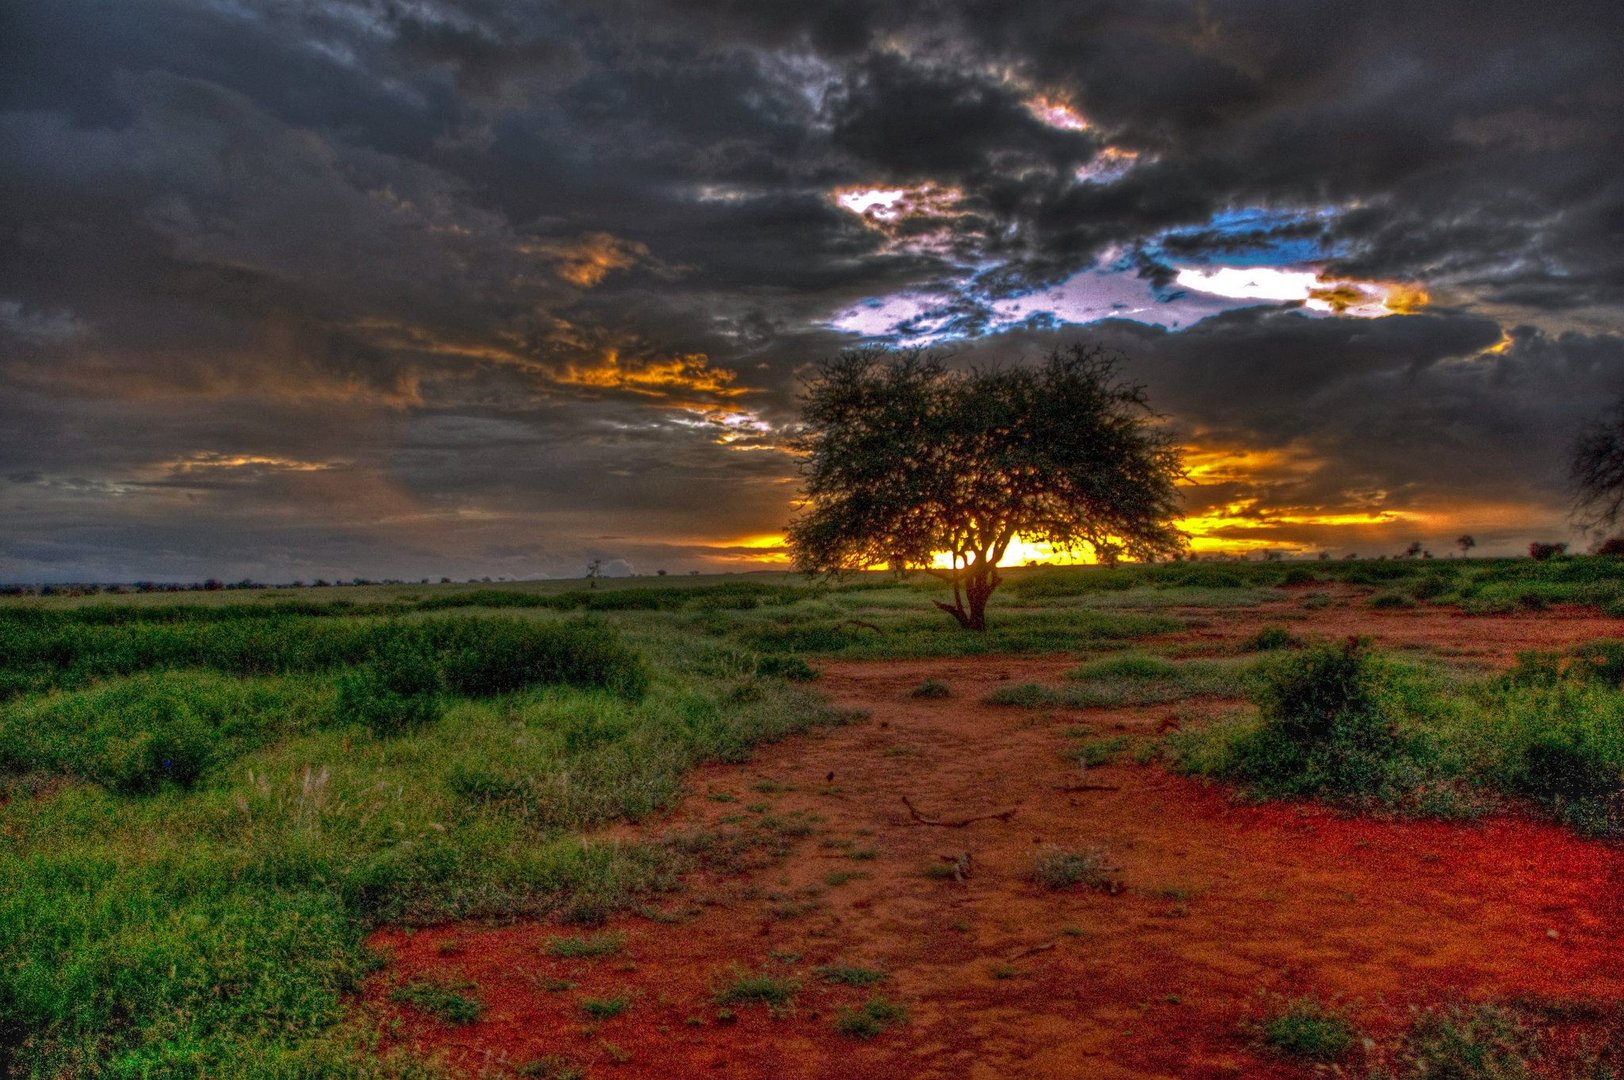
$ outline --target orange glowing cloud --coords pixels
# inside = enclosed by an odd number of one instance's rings
[[[590,288],[597,285],[613,270],[628,268],[649,257],[649,248],[640,242],[625,240],[604,232],[591,232],[569,239],[524,246],[521,250],[555,260],[555,271],[560,278],[577,287]]]
[[[623,360],[617,349],[608,349],[597,363],[589,365],[571,365],[556,377],[558,382],[569,385],[624,391],[651,397],[667,398],[683,395],[698,395],[724,399],[736,398],[751,392],[750,388],[733,385],[737,373],[727,369],[712,367],[706,354],[695,353],[636,361]],[[686,399],[674,403],[681,407],[690,407]]]

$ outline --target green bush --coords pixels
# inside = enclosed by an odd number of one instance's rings
[[[1245,642],[1244,647],[1250,651],[1271,651],[1297,647],[1301,642],[1284,626],[1267,626],[1261,628]]]
[[[1320,646],[1286,658],[1265,670],[1255,693],[1262,724],[1236,748],[1236,772],[1266,794],[1299,794],[1365,796],[1377,794],[1385,782],[1388,767],[1401,747],[1379,705],[1375,670],[1362,643],[1352,639],[1340,646]]]
[[[447,689],[471,697],[499,695],[542,683],[607,689],[626,697],[639,698],[648,688],[648,675],[639,657],[612,627],[598,621],[536,622],[513,618],[485,617],[427,620],[420,627],[441,668]]]
[[[10,703],[0,708],[0,771],[16,774],[35,772],[76,776],[125,794],[147,793],[166,785],[191,786],[211,768],[260,745],[276,733],[312,723],[318,709],[319,692],[278,682],[241,681],[203,672],[146,674],[112,681],[85,690]]]
[[[1263,1030],[1264,1041],[1273,1049],[1284,1056],[1314,1062],[1333,1062],[1345,1056],[1353,1047],[1356,1036],[1355,1028],[1342,1013],[1330,1009],[1310,998],[1300,998],[1289,1003],[1266,1021]]]
[[[1404,1055],[1410,1065],[1407,1080],[1531,1080],[1534,1075],[1528,1063],[1537,1050],[1535,1036],[1506,1011],[1490,1005],[1471,1007],[1456,1005],[1422,1015],[1405,1042]]]
[[[756,673],[762,676],[783,678],[793,681],[813,681],[819,677],[819,673],[800,657],[793,655],[768,655],[760,658],[757,664]]]

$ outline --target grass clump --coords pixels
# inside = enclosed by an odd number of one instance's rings
[[[756,667],[757,674],[766,677],[774,677],[803,682],[816,680],[820,673],[800,657],[795,655],[768,655],[760,658]]]
[[[557,958],[599,958],[619,953],[625,942],[625,933],[612,932],[600,934],[550,938],[544,948],[545,955]]]
[[[1262,1034],[1265,1043],[1281,1055],[1299,1060],[1326,1063],[1341,1059],[1354,1047],[1358,1032],[1345,1015],[1310,998],[1300,998],[1290,1002],[1264,1022]]]
[[[775,1012],[783,1012],[792,1006],[800,985],[799,981],[791,978],[775,976],[765,973],[750,973],[736,970],[731,980],[721,987],[714,996],[714,1003],[720,1006],[755,1004],[765,1005]]]
[[[906,1007],[881,996],[873,996],[859,1008],[843,1008],[838,1011],[834,1023],[836,1031],[849,1037],[864,1039],[876,1037],[889,1028],[906,1022],[908,1016]]]
[[[1126,734],[1102,738],[1086,740],[1068,755],[1074,760],[1087,767],[1103,766],[1112,762],[1131,745],[1132,740]]]
[[[412,1006],[448,1023],[463,1024],[474,1022],[483,1011],[479,1000],[465,992],[477,989],[472,982],[451,983],[428,980],[413,980],[395,988],[389,995],[391,1001]]]
[[[613,1018],[625,1012],[632,1002],[627,995],[622,994],[611,998],[584,998],[579,1003],[581,1010],[590,1018],[601,1021]]]
[[[586,1080],[588,1074],[585,1068],[560,1057],[550,1055],[544,1057],[530,1060],[519,1066],[517,1075],[528,1080]]]
[[[1248,651],[1272,651],[1297,647],[1302,643],[1284,626],[1267,626],[1261,628],[1246,641],[1243,647]]]
[[[1044,888],[1054,891],[1068,890],[1080,887],[1114,894],[1122,889],[1121,883],[1115,878],[1103,852],[1093,849],[1078,851],[1058,849],[1040,854],[1034,859],[1029,875],[1032,880]]]
[[[814,968],[814,974],[827,983],[853,986],[869,986],[885,980],[889,976],[884,971],[854,966],[831,965]]]
[[[910,692],[912,697],[922,699],[940,699],[950,697],[952,692],[946,683],[936,679],[925,679]]]
[[[1454,1005],[1422,1015],[1406,1039],[1402,1055],[1407,1068],[1401,1075],[1407,1080],[1532,1080],[1531,1062],[1537,1055],[1536,1036],[1507,1011],[1494,1005],[1467,1006]]]

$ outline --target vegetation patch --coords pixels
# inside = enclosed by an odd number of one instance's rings
[[[1054,891],[1082,888],[1114,894],[1121,891],[1123,887],[1103,852],[1094,849],[1079,851],[1057,849],[1040,854],[1034,859],[1029,875],[1032,880],[1044,888]]]
[[[1262,1032],[1265,1043],[1281,1055],[1299,1060],[1325,1063],[1337,1061],[1347,1055],[1354,1047],[1358,1034],[1350,1020],[1341,1012],[1330,1008],[1311,998],[1299,998],[1288,1003],[1265,1021]]]
[[[612,932],[602,934],[549,938],[544,950],[546,955],[558,958],[599,958],[619,953],[625,944],[625,933]]]
[[[834,965],[815,968],[813,973],[826,983],[854,986],[870,986],[885,980],[889,976],[884,971],[861,967]]]
[[[389,995],[391,1001],[411,1006],[448,1023],[463,1024],[474,1022],[482,1012],[482,1006],[472,992],[478,988],[471,982],[444,982],[425,980],[414,980],[395,988]]]
[[[833,1025],[839,1033],[853,1038],[866,1039],[876,1037],[892,1026],[906,1023],[908,1016],[906,1007],[881,996],[874,996],[857,1008],[843,1008],[838,1011]]]
[[[799,980],[762,973],[752,973],[736,970],[733,975],[716,993],[714,999],[716,1005],[725,1006],[751,1004],[765,1005],[775,1012],[783,1012],[792,1007],[800,985]]]

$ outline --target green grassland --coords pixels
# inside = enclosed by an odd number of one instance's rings
[[[1526,660],[1512,675],[1472,679],[1425,663],[1301,646],[1283,632],[1235,655],[1189,660],[1158,655],[1153,638],[1188,626],[1207,607],[1264,605],[1290,589],[1348,585],[1483,612],[1582,602],[1616,613],[1624,604],[1624,567],[1614,560],[1575,558],[1539,563],[1523,560],[1212,564],[1013,570],[992,603],[990,632],[966,635],[929,606],[940,582],[875,575],[825,583],[785,574],[482,586],[389,586],[10,598],[0,603],[0,1074],[30,1077],[296,1077],[420,1075],[420,1062],[373,1053],[368,1025],[347,1019],[346,997],[379,962],[363,942],[378,925],[541,914],[588,926],[672,886],[689,858],[682,845],[582,840],[595,825],[645,818],[671,803],[696,762],[747,759],[757,744],[841,719],[819,697],[810,660],[1068,651],[1084,660],[1061,688],[1037,688],[1012,704],[1128,705],[1212,694],[1256,702],[1230,719],[1172,736],[1161,751],[1175,767],[1228,779],[1263,797],[1318,795],[1429,813],[1473,812],[1500,797],[1525,799],[1589,832],[1616,832],[1624,707],[1617,646]]]

